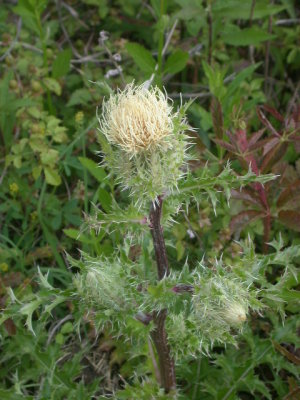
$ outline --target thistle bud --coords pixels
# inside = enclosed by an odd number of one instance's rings
[[[246,311],[243,305],[236,302],[235,302],[228,305],[224,312],[224,317],[227,322],[232,325],[239,325],[246,321],[247,317],[246,315]]]
[[[146,90],[143,85],[137,86],[130,84],[123,91],[119,91],[103,102],[102,115],[99,119],[100,129],[110,146],[101,143],[105,157],[105,161],[116,176],[122,186],[129,189],[132,195],[138,194],[138,202],[145,200],[155,200],[158,195],[176,188],[178,179],[183,175],[182,166],[187,159],[186,146],[187,148],[186,136],[182,134],[185,128],[183,116],[178,112],[174,112],[166,95],[157,86]]]

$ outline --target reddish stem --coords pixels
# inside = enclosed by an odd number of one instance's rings
[[[170,348],[165,327],[165,322],[167,314],[167,310],[161,310],[163,311],[153,313],[153,318],[155,325],[155,329],[152,331],[151,336],[155,345],[159,360],[161,384],[167,393],[176,388],[176,384],[174,360],[171,355]],[[153,240],[159,280],[163,279],[163,277],[169,275],[169,268],[165,244],[161,225],[162,205],[163,201],[161,197],[158,197],[157,203],[152,204],[149,217],[150,221],[150,227]]]

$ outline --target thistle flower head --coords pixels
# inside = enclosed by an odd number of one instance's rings
[[[185,111],[184,107],[174,113],[172,107],[168,101],[168,97],[157,87],[146,89],[143,85],[139,86],[129,84],[124,90],[111,95],[103,104],[101,117],[99,121],[102,134],[99,138],[104,156],[104,161],[123,188],[130,190],[130,194],[135,198],[135,204],[139,206],[149,206],[148,202],[156,200],[159,195],[172,192],[177,186],[178,180],[184,176],[183,167],[189,158],[187,151],[187,136],[182,133],[188,127],[184,115]]]
[[[172,114],[172,108],[168,103],[167,96],[157,87],[147,90],[142,86],[135,86],[129,83],[124,91],[119,91],[116,95],[111,95],[109,99],[103,103],[103,115],[100,124],[101,130],[104,134],[109,142],[119,146],[126,152],[132,155],[161,146],[167,146],[165,138],[172,133],[173,129]]]

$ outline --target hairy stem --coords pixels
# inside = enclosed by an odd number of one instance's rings
[[[160,281],[163,277],[169,275],[169,268],[166,250],[161,223],[160,223],[162,212],[162,205],[163,201],[161,197],[158,197],[158,202],[151,205],[149,220],[150,218],[150,225],[153,241],[158,271],[158,277]]]
[[[155,345],[159,361],[160,377],[161,385],[167,393],[176,388],[176,383],[174,361],[171,355],[165,326],[165,322],[167,314],[167,310],[162,310],[162,311],[154,313],[153,318],[155,324],[155,328],[151,334],[152,339]],[[169,268],[165,244],[161,225],[162,205],[163,201],[161,197],[158,197],[157,203],[152,204],[149,215],[151,232],[153,240],[158,273],[158,279],[160,280],[165,276],[169,275]]]

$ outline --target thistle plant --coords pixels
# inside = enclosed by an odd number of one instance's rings
[[[103,162],[122,188],[128,190],[131,206],[123,212],[115,204],[117,220],[114,221],[114,213],[105,216],[100,214],[88,222],[95,228],[99,224],[99,229],[110,229],[111,225],[124,223],[126,231],[139,225],[143,227],[143,235],[139,239],[143,242],[151,235],[157,273],[154,269],[146,270],[142,256],[134,262],[129,258],[125,239],[124,249],[120,249],[110,258],[93,258],[83,253],[81,263],[73,261],[82,270],[75,280],[78,295],[85,310],[93,318],[98,329],[107,328],[117,337],[122,337],[132,344],[132,353],[136,353],[148,343],[150,347],[154,344],[155,356],[151,350],[153,366],[158,364],[157,379],[165,394],[175,397],[177,392],[175,366],[185,358],[195,357],[198,353],[208,354],[214,344],[236,343],[236,335],[242,329],[250,309],[259,310],[262,304],[257,299],[257,291],[253,286],[254,274],[250,274],[244,280],[233,267],[223,265],[218,261],[210,267],[203,260],[191,269],[186,262],[181,271],[172,270],[169,265],[163,227],[167,229],[172,220],[172,216],[184,204],[188,205],[192,199],[197,202],[200,196],[207,193],[215,205],[217,191],[214,186],[222,187],[229,197],[231,187],[243,186],[248,181],[265,182],[272,177],[257,176],[250,171],[245,177],[234,176],[229,166],[217,176],[212,176],[207,166],[203,168],[201,177],[194,177],[188,170],[188,162],[191,158],[189,138],[185,131],[189,129],[185,116],[186,106],[175,111],[166,94],[156,87],[148,89],[130,84],[123,90],[113,94],[103,102],[102,111],[99,115],[101,151]]]

